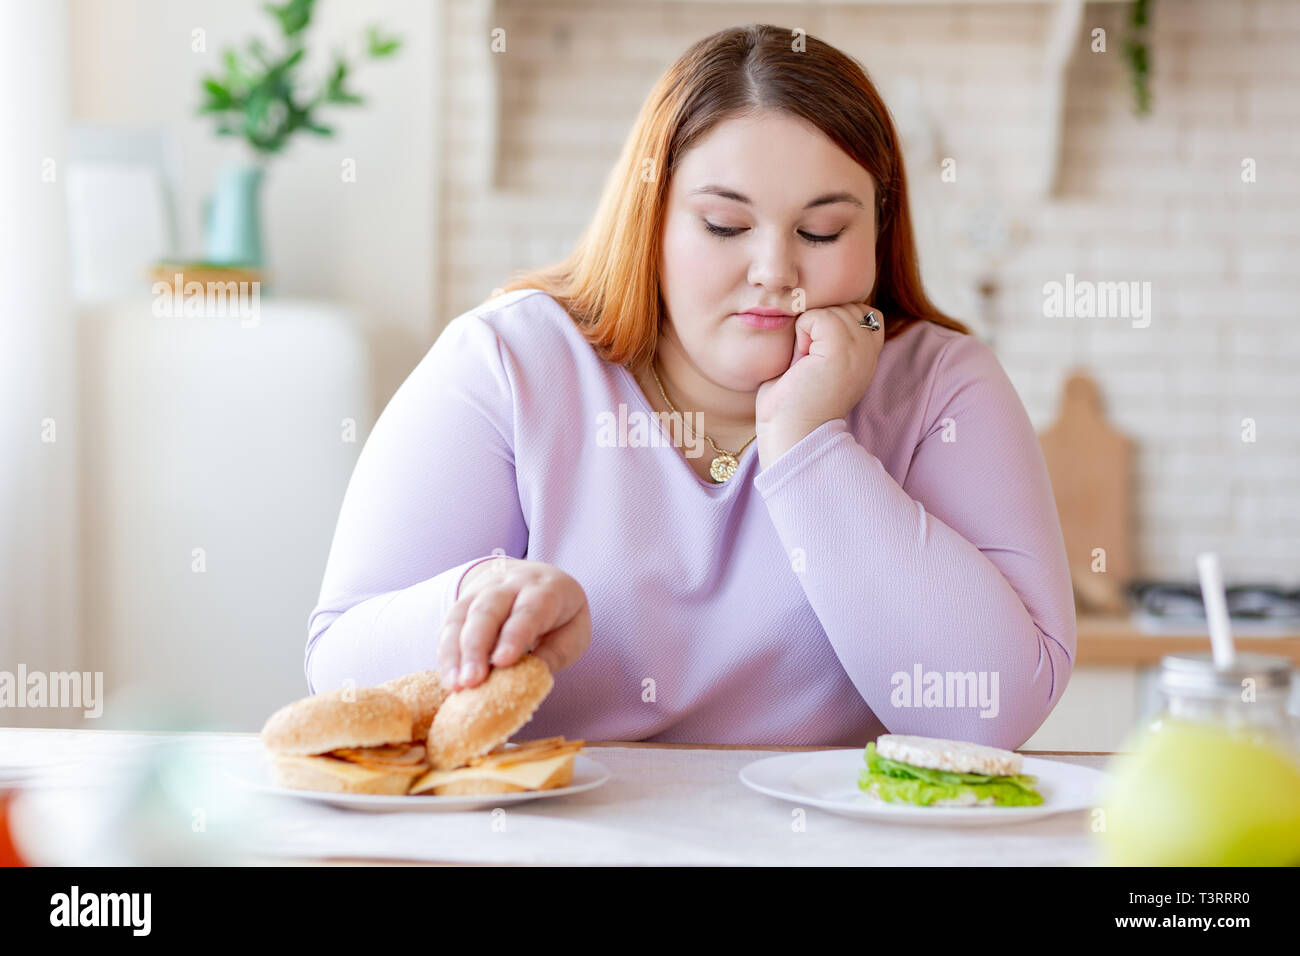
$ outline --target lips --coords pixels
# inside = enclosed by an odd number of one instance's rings
[[[781,329],[793,323],[795,319],[794,315],[772,311],[763,310],[758,312],[750,311],[736,313],[735,317],[751,327],[761,329]]]

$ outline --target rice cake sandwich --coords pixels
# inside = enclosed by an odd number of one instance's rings
[[[914,804],[920,806],[1017,806],[1042,804],[1042,795],[1035,789],[1036,777],[1022,773],[1022,756],[1011,751],[968,742],[918,736],[884,734],[866,745],[864,756],[866,767],[859,772],[858,788],[871,798],[881,802]]]

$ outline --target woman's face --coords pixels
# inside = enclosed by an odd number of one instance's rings
[[[875,280],[874,186],[869,174],[814,126],[788,114],[769,112],[723,121],[683,155],[670,185],[662,245],[661,285],[671,327],[698,371],[719,387],[748,393],[788,370],[796,341],[793,322],[780,329],[761,329],[745,324],[735,313],[766,307],[791,313],[867,299]],[[802,290],[803,302],[794,300],[795,290]],[[829,195],[834,200],[808,205]]]

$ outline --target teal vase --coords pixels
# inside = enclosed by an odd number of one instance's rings
[[[262,249],[260,219],[260,187],[265,169],[261,164],[244,163],[225,166],[221,171],[215,192],[206,201],[204,219],[204,258],[208,263],[260,268],[264,266]]]

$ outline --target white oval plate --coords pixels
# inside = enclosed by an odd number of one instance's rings
[[[535,791],[525,791],[475,795],[391,795],[357,794],[284,788],[269,783],[269,768],[263,763],[261,779],[253,780],[237,774],[231,774],[238,783],[257,793],[322,803],[346,809],[375,812],[396,812],[409,811],[426,812],[465,811],[579,793],[602,785],[612,776],[605,767],[580,753],[575,756],[573,783],[566,787]]]
[[[865,768],[864,749],[845,749],[794,753],[756,760],[740,770],[740,780],[748,787],[766,795],[851,817],[890,823],[951,826],[982,826],[1012,824],[1094,807],[1096,788],[1107,774],[1096,769],[1031,757],[1023,757],[1023,772],[1037,777],[1036,789],[1045,797],[1041,805],[1013,807],[928,807],[877,801],[857,788],[858,772]]]

